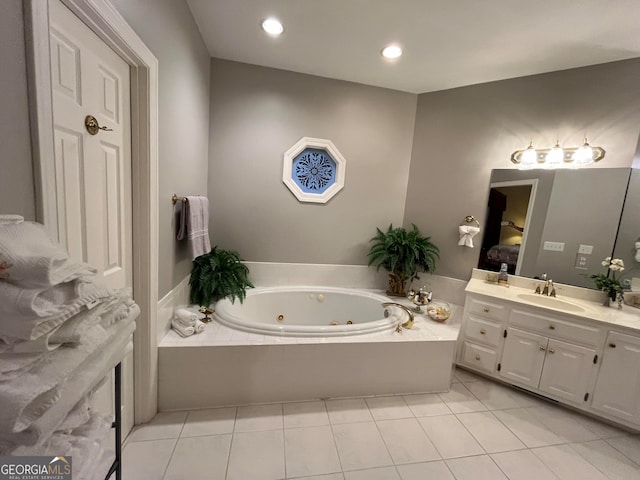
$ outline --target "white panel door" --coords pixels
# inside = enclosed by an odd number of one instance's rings
[[[500,376],[523,385],[537,388],[542,370],[547,346],[548,338],[543,336],[508,327],[501,362]]]
[[[55,153],[55,187],[58,218],[57,232],[59,241],[66,246],[72,258],[89,263],[98,269],[98,280],[111,288],[132,287],[132,242],[130,96],[129,66],[69,10],[57,0],[50,1],[50,37]],[[133,353],[123,361],[123,427],[125,436],[133,424]],[[96,399],[99,408],[113,410],[113,382],[108,382]],[[85,127],[84,122],[86,115],[93,115],[101,125],[110,129],[91,136]]]
[[[578,404],[583,403],[595,365],[593,361],[595,354],[595,350],[556,340],[550,339],[548,343],[547,352],[540,382],[540,390],[547,392],[559,398]]]
[[[609,332],[593,397],[592,407],[614,417],[640,424],[640,338],[613,332]]]

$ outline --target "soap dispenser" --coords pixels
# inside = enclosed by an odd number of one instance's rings
[[[508,267],[507,263],[502,263],[498,277],[498,284],[504,286],[508,286],[508,275],[507,271]]]

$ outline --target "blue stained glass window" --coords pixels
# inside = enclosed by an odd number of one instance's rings
[[[314,193],[321,194],[335,183],[336,169],[336,161],[330,156],[328,152],[322,149],[307,148],[294,158],[292,166],[292,178],[304,193]]]

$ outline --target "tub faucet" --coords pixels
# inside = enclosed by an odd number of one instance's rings
[[[399,308],[406,312],[409,318],[409,320],[399,325],[396,331],[400,332],[402,328],[410,329],[413,327],[414,319],[414,315],[410,308],[404,305],[394,302],[386,302],[381,304],[383,308],[394,306]]]

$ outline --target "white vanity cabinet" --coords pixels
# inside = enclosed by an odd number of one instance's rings
[[[601,329],[542,311],[535,311],[515,307],[510,310],[503,354],[500,363],[500,376],[523,386],[532,387],[550,395],[554,398],[577,404],[588,401],[588,390],[593,380],[597,365],[596,348],[602,335]]]
[[[495,374],[502,343],[504,329],[503,325],[507,318],[508,308],[504,305],[481,298],[468,296],[465,305],[463,336],[458,358],[458,362],[463,365],[487,373]]]
[[[633,336],[613,331],[610,331],[606,339],[601,366],[594,392],[592,406],[596,410],[610,416],[640,425],[640,337]]]

